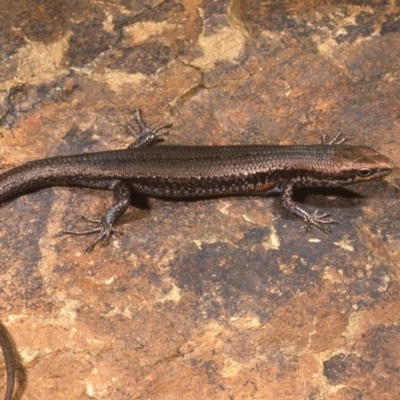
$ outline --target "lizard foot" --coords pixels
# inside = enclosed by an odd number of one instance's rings
[[[323,232],[328,233],[332,232],[330,228],[324,225],[329,224],[334,224],[338,222],[332,218],[331,219],[331,215],[326,213],[321,214],[320,215],[318,210],[317,210],[311,215],[307,215],[307,218],[305,219],[307,226],[306,231],[310,231],[312,226],[315,226],[323,231]]]
[[[156,128],[151,129],[142,118],[141,114],[139,109],[137,107],[135,114],[135,118],[140,130],[137,134],[134,129],[129,125],[127,127],[136,138],[136,141],[129,146],[129,148],[136,148],[141,147],[148,146],[160,141],[163,141],[165,136],[169,134],[168,128],[172,127],[172,123],[165,123],[156,127]]]
[[[99,219],[95,219],[85,215],[81,217],[86,221],[97,224],[97,226],[91,229],[83,230],[74,230],[66,229],[61,232],[67,234],[82,235],[86,235],[96,233],[100,233],[93,242],[85,248],[85,252],[89,253],[93,250],[97,243],[101,241],[103,246],[107,245],[112,234],[121,235],[122,231],[118,229],[113,227],[110,223],[106,222],[103,218]]]

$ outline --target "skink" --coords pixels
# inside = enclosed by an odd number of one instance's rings
[[[338,136],[326,144],[277,146],[269,145],[205,146],[150,146],[163,139],[172,124],[165,124],[150,130],[136,110],[136,117],[141,130],[135,142],[127,149],[48,158],[29,162],[0,174],[0,202],[34,188],[54,186],[76,186],[112,190],[116,201],[101,219],[85,218],[95,224],[94,228],[81,231],[66,229],[65,233],[82,235],[98,233],[94,242],[85,249],[90,252],[99,241],[106,243],[111,235],[120,231],[113,226],[128,208],[131,194],[137,193],[155,197],[178,198],[194,198],[227,195],[266,195],[279,192],[282,206],[291,213],[303,219],[308,226],[312,225],[329,232],[327,225],[336,222],[327,214],[321,214],[317,211],[310,214],[292,200],[293,189],[304,187],[337,187],[378,178],[389,174],[393,168],[392,161],[368,146],[350,146],[342,144],[344,140]]]

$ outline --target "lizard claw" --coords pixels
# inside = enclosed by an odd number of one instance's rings
[[[326,134],[322,135],[321,139],[321,143],[324,145],[340,145],[347,141],[347,139],[342,132],[340,132],[329,141],[327,141]]]
[[[338,222],[332,218],[331,219],[331,215],[326,213],[321,214],[320,215],[318,210],[316,210],[312,215],[308,215],[306,219],[307,229],[306,227],[307,232],[311,230],[311,226],[313,225],[320,229],[324,232],[329,234],[332,230],[328,227],[324,225],[329,224],[334,224]]]
[[[98,234],[94,241],[85,248],[85,252],[89,253],[94,249],[95,245],[101,241],[103,246],[107,245],[112,234],[122,235],[122,231],[116,228],[114,228],[112,224],[108,222],[103,218],[99,219],[95,219],[85,215],[81,217],[86,221],[97,224],[97,226],[91,229],[83,230],[66,229],[61,232],[67,234],[82,235],[86,235],[95,233],[99,233]]]

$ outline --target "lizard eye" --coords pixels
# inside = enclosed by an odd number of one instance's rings
[[[363,178],[368,177],[372,174],[372,170],[367,168],[363,168],[359,170],[358,169],[357,174],[358,176]]]

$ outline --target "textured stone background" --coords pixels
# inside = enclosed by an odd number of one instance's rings
[[[296,198],[309,210],[319,209],[334,215],[340,221],[330,236],[315,230],[306,235],[302,222],[283,212],[277,198],[227,198],[193,202],[150,200],[130,209],[120,225],[126,234],[88,255],[81,251],[91,239],[58,235],[62,227],[79,225],[79,214],[100,215],[111,202],[111,193],[85,189],[51,188],[21,196],[0,206],[0,318],[12,336],[19,359],[19,399],[393,399],[400,398],[399,187],[396,176],[354,187],[354,191],[301,191]],[[400,0],[306,1],[194,1],[88,0],[76,1],[2,0],[0,18],[0,167],[7,168],[40,157],[123,148],[133,141],[125,127],[138,105],[153,125],[168,121],[175,123],[166,144],[239,144],[244,143],[305,144],[318,143],[323,132],[331,136],[342,130],[354,144],[370,144],[400,165]]]

